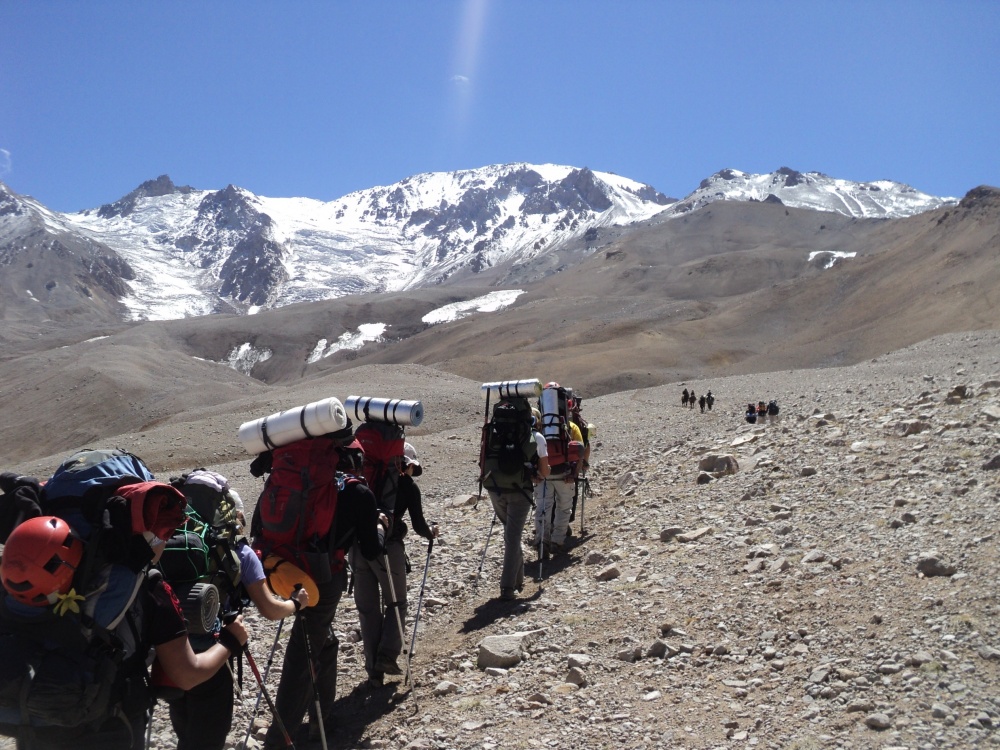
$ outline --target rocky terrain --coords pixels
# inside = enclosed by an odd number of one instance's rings
[[[427,516],[442,526],[429,566],[412,669],[413,690],[397,682],[375,691],[365,687],[356,611],[345,597],[335,624],[341,643],[337,708],[340,724],[329,745],[336,748],[959,748],[1000,745],[1000,635],[997,624],[998,527],[1000,515],[1000,333],[979,332],[944,336],[851,367],[774,372],[620,392],[584,401],[584,415],[599,427],[590,476],[593,493],[573,524],[574,544],[568,553],[538,566],[529,552],[528,581],[519,601],[502,602],[496,598],[501,544],[494,530],[478,587],[474,585],[492,515],[488,500],[475,505],[477,441],[483,413],[477,383],[412,367],[401,375],[381,366],[354,373],[369,393],[425,394],[426,422],[409,433],[426,468],[421,480]],[[167,426],[155,432],[124,436],[111,442],[134,448],[159,474],[186,467],[200,449],[252,504],[262,485],[248,474],[246,457],[231,461],[217,445],[233,441],[203,426]],[[410,538],[408,639],[427,555],[424,540]],[[242,743],[257,690],[247,669],[231,745]],[[262,669],[275,636],[275,625],[250,615],[254,653]],[[778,420],[750,426],[743,419],[744,404],[773,398],[782,406]],[[680,407],[680,389],[717,395],[712,413]],[[163,705],[157,710],[152,747],[174,746]],[[269,717],[263,709],[249,746],[256,747]],[[287,627],[268,682],[275,689]]]

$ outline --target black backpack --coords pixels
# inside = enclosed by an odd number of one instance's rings
[[[533,468],[537,460],[537,447],[531,426],[531,408],[527,398],[514,397],[502,400],[494,406],[491,418],[484,426],[481,471],[481,480],[486,487],[495,491],[531,491]]]
[[[767,414],[770,416],[776,416],[779,412],[779,408],[777,402],[771,399],[767,407]]]

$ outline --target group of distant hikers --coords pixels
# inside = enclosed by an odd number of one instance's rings
[[[711,411],[715,402],[715,398],[711,390],[699,397],[695,393],[693,389],[689,392],[686,387],[682,392],[681,401],[682,407],[694,408],[696,403],[703,414],[706,410]]]
[[[752,425],[758,422],[764,422],[769,418],[773,421],[777,419],[780,409],[776,400],[772,400],[768,402],[758,401],[756,405],[751,402],[747,404],[747,408],[744,416],[746,421]],[[695,393],[693,389],[689,391],[685,386],[681,395],[681,407],[693,408],[698,403],[701,412],[711,411],[715,402],[715,398],[711,390],[699,397]]]
[[[766,422],[769,418],[773,421],[777,419],[780,409],[776,400],[770,400],[766,405],[764,401],[757,401],[756,407],[752,402],[747,404],[747,409],[745,413],[745,419],[747,423],[754,424],[758,422]]]
[[[245,662],[253,674],[259,693],[242,745],[246,747],[263,697],[272,715],[262,748],[274,750],[318,741],[325,750],[332,730],[339,644],[332,627],[342,594],[352,594],[358,611],[368,684],[376,690],[388,675],[404,675],[404,686],[411,683],[410,666],[433,546],[440,529],[425,520],[417,478],[424,469],[404,430],[423,420],[421,402],[351,396],[343,403],[332,397],[241,425],[238,439],[253,456],[250,474],[266,479],[248,525],[242,499],[223,475],[203,467],[160,482],[139,457],[119,449],[86,449],[69,456],[46,481],[7,472],[0,475],[0,735],[14,737],[20,750],[90,749],[135,750],[150,746],[151,717],[158,700],[166,702],[179,750],[222,750],[232,729],[235,685]],[[530,508],[535,507],[533,544],[539,547],[539,562],[563,551],[578,498],[587,496],[590,441],[596,430],[580,416],[581,398],[557,384],[523,380],[483,384],[487,404],[480,448],[480,495],[485,487],[501,525],[505,542],[499,597],[513,600],[525,581],[521,539]],[[404,547],[407,514],[414,531],[429,541],[409,647],[403,664],[409,564]],[[242,614],[250,604],[279,625],[263,673],[247,646],[251,635]],[[266,683],[286,620],[294,618],[275,695]]]

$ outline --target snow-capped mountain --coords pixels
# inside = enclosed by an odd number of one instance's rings
[[[653,187],[613,174],[565,166],[518,163],[454,172],[415,175],[392,185],[358,191],[328,202],[305,198],[268,198],[232,185],[217,191],[175,185],[167,175],[147,182],[114,203],[74,214],[60,214],[0,186],[0,265],[20,255],[31,261],[17,267],[31,269],[3,279],[8,292],[70,311],[100,300],[102,312],[124,308],[131,319],[171,319],[223,311],[240,312],[355,294],[409,289],[517,266],[564,247],[590,247],[602,227],[625,226],[654,217],[673,218],[715,201],[778,201],[786,205],[862,217],[900,218],[952,203],[955,199],[934,197],[890,181],[858,183],[783,168],[764,176],[726,169],[710,177],[682,201],[668,198]],[[60,276],[53,263],[71,261]],[[60,292],[70,302],[53,300]]]
[[[946,205],[957,204],[958,198],[940,198],[920,192],[904,184],[886,180],[862,183],[833,178],[818,172],[802,173],[782,166],[777,171],[767,174],[751,174],[732,169],[725,169],[702,181],[697,190],[670,208],[669,214],[674,215],[695,210],[717,200],[740,201],[773,201],[792,207],[833,212],[860,218],[900,218],[917,214]]]
[[[611,174],[563,166],[511,164],[457,172],[416,175],[393,185],[359,191],[327,203],[307,198],[267,198],[233,186],[215,192],[174,186],[167,176],[145,184],[118,202],[93,210],[64,216],[77,231],[118,250],[136,268],[135,294],[125,300],[134,317],[155,319],[204,314],[231,306],[243,310],[370,292],[394,291],[441,282],[459,272],[477,273],[499,264],[520,262],[550,250],[592,228],[645,220],[673,202],[649,186]]]

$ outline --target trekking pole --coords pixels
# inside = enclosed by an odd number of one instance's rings
[[[395,613],[395,617],[399,632],[401,644],[405,641],[405,632],[400,611],[399,602],[396,597],[395,585],[393,581],[392,572],[389,562],[388,554],[384,552],[383,557],[384,564],[386,571],[390,595],[392,599],[391,606]],[[410,678],[409,671],[409,657],[407,660],[407,671],[404,677],[404,685],[408,683]]]
[[[430,560],[434,542],[433,536],[429,541],[423,577],[419,594],[409,649],[407,656],[407,663],[406,674],[408,679],[412,680],[412,675],[410,669],[410,664],[415,646],[419,621],[421,607],[424,596]]]
[[[486,541],[481,558],[480,564],[475,579],[473,589],[474,593],[478,590],[478,585],[483,567],[488,547],[494,526],[497,519],[496,509],[494,512]]]
[[[539,542],[539,553],[537,582],[541,583],[543,579],[543,567],[545,544],[545,534],[547,510],[545,507],[547,487],[547,479],[543,479],[543,491],[539,509],[541,512],[541,536]]]
[[[325,728],[325,717],[321,709],[318,686],[317,669],[313,651],[310,641],[305,615],[301,612],[297,612],[295,616],[297,621],[302,627],[302,633],[304,640],[309,668],[309,673],[314,695],[315,711],[319,727],[322,750],[329,750],[326,737]]]
[[[294,744],[290,735],[282,720],[266,687],[265,680],[262,676],[252,655],[248,647],[245,643],[242,648],[243,653],[247,660],[259,686],[261,693],[264,697],[272,714],[274,720],[277,724],[281,732],[287,748],[294,750]],[[246,739],[243,746],[246,747]]]
[[[147,723],[145,737],[145,750],[150,750],[151,746],[152,726],[153,716],[156,704],[154,699],[146,714]]]
[[[487,390],[484,423],[481,433],[480,460],[479,459],[480,473],[477,498],[473,508],[476,509],[482,498],[484,475],[484,470],[487,435],[487,429],[489,421],[489,407],[491,390]]]
[[[285,620],[283,619],[279,621],[274,641],[270,651],[263,675],[263,682],[266,683],[273,661],[276,650]],[[249,726],[243,742],[243,747],[246,748],[253,729],[253,723],[257,715],[263,693],[262,689],[258,694],[251,716]]]
[[[585,506],[586,498],[589,493],[590,489],[589,479],[585,476],[583,479],[584,486],[581,495],[581,537],[585,536]]]

